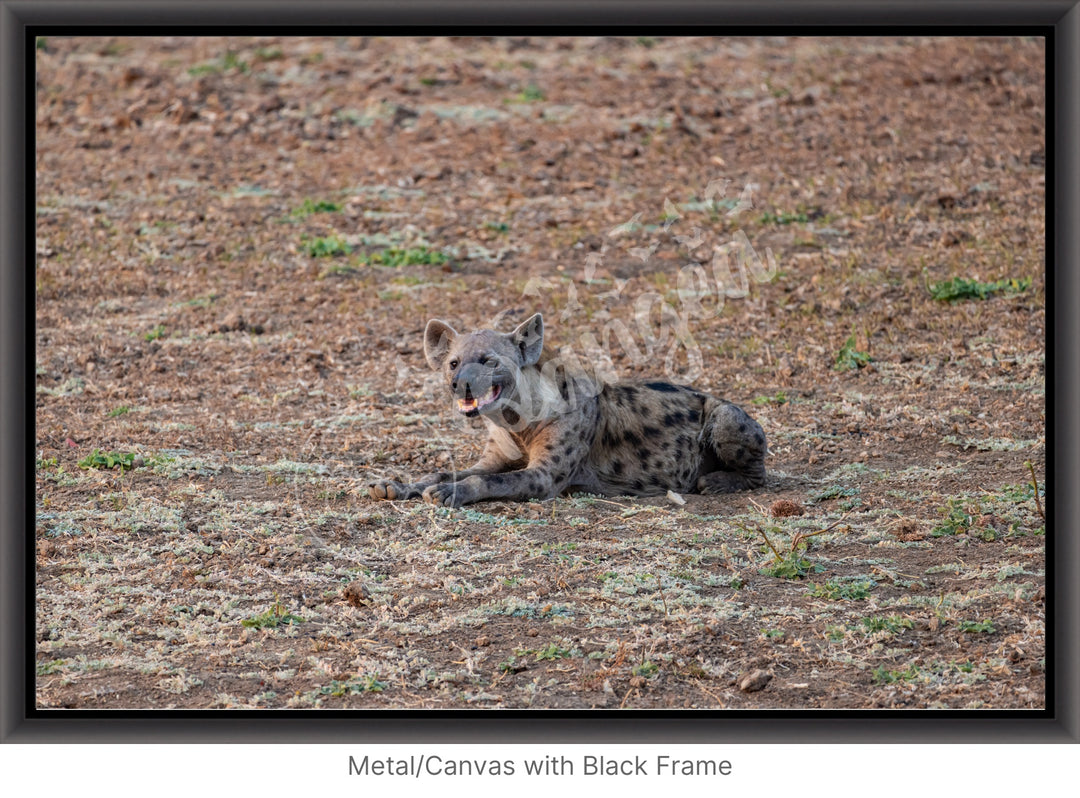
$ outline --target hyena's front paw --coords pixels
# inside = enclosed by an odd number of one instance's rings
[[[410,485],[406,485],[393,481],[375,482],[369,486],[369,494],[373,499],[380,500],[397,500],[414,498],[420,495],[420,492]]]
[[[424,501],[435,505],[449,507],[459,507],[467,503],[471,500],[464,485],[460,482],[445,482],[428,487],[424,490],[422,496]]]

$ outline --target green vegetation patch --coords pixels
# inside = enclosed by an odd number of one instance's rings
[[[219,59],[194,66],[188,69],[188,74],[195,77],[211,74],[218,74],[231,71],[247,74],[250,70],[250,66],[246,61],[240,60],[234,52],[229,51]]]
[[[69,662],[65,659],[57,659],[49,661],[39,661],[36,665],[36,676],[45,676],[54,674],[62,670]]]
[[[544,93],[539,87],[534,84],[530,84],[521,91],[512,97],[507,99],[506,102],[512,104],[520,104],[542,101],[547,98]]]
[[[444,254],[425,247],[403,248],[395,248],[391,247],[361,257],[360,261],[364,263],[394,268],[411,265],[440,265],[445,263],[450,259]]]
[[[844,582],[837,580],[827,580],[822,586],[812,582],[809,587],[808,594],[812,597],[824,598],[828,600],[864,600],[868,598],[875,584],[872,580],[867,580]]]
[[[640,676],[644,678],[651,678],[658,674],[660,669],[658,665],[650,661],[646,660],[646,661],[632,668],[631,673],[635,676]]]
[[[777,213],[767,212],[760,219],[762,224],[774,224],[785,225],[795,223],[807,223],[809,219],[806,213],[802,212],[794,213],[781,212]]]
[[[782,555],[774,557],[773,562],[759,570],[761,574],[776,578],[794,580],[803,578],[812,572],[819,572],[824,569],[803,556],[801,551],[790,551]]]
[[[360,694],[368,692],[381,692],[388,686],[387,682],[381,681],[375,676],[359,676],[348,680],[334,680],[319,689],[319,694],[337,697],[353,694]]]
[[[491,609],[491,615],[503,615],[511,617],[535,619],[541,619],[559,617],[573,617],[572,611],[569,607],[551,604],[538,605],[534,603],[528,603],[513,598],[504,602],[502,607]]]
[[[827,500],[839,498],[848,498],[857,497],[861,491],[859,487],[846,488],[839,486],[831,486],[807,498],[807,503],[813,505],[821,502]]]
[[[256,615],[241,621],[243,626],[249,628],[275,628],[281,625],[297,625],[304,622],[303,618],[286,612],[280,601],[275,601],[273,605],[260,615]]]
[[[305,199],[302,204],[291,212],[291,216],[298,219],[302,219],[317,213],[330,213],[341,212],[342,206],[338,203],[323,200],[313,201],[310,199]]]
[[[958,627],[962,632],[978,634],[993,634],[996,630],[992,623],[988,620],[979,622],[963,620],[959,622]]]
[[[870,363],[872,359],[869,353],[858,350],[854,331],[846,340],[839,351],[834,362],[834,370],[839,371],[856,370],[864,367]]]
[[[911,621],[905,618],[898,616],[872,616],[861,619],[861,624],[868,634],[885,631],[894,634],[898,633],[905,629],[910,629],[914,626]]]
[[[933,299],[952,303],[967,300],[984,300],[997,294],[1015,295],[1026,291],[1030,286],[1032,281],[1030,277],[1002,279],[995,282],[981,282],[976,280],[956,277],[952,279],[932,284],[928,283],[927,287]]]
[[[775,404],[780,405],[785,404],[789,401],[785,392],[781,391],[772,396],[761,396],[751,399],[751,404],[758,406],[770,404]]]
[[[96,448],[89,455],[78,462],[78,466],[85,469],[108,469],[119,468],[123,471],[133,469],[136,454],[131,452],[106,452]]]
[[[302,245],[304,252],[313,257],[335,257],[351,254],[353,247],[343,238],[336,235],[303,240]]]
[[[916,665],[911,665],[906,668],[890,670],[881,665],[873,671],[872,676],[873,682],[879,684],[891,684],[906,681],[913,681],[921,677],[922,673]]]

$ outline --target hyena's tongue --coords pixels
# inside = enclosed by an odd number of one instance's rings
[[[464,398],[459,398],[458,403],[459,411],[466,414],[474,412],[496,400],[501,392],[501,386],[493,386],[486,395],[478,399],[468,395]]]

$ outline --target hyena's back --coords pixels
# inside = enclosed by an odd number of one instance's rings
[[[607,494],[658,495],[670,490],[678,492],[727,492],[763,485],[766,439],[760,426],[739,407],[686,386],[659,381],[640,381],[605,385],[599,395],[597,432],[589,451],[589,470],[596,479],[593,488]]]

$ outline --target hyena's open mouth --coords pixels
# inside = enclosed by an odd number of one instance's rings
[[[458,408],[460,412],[469,417],[475,416],[485,407],[496,401],[501,393],[501,386],[495,384],[484,397],[476,398],[472,397],[470,393],[466,390],[466,397],[458,399]]]

